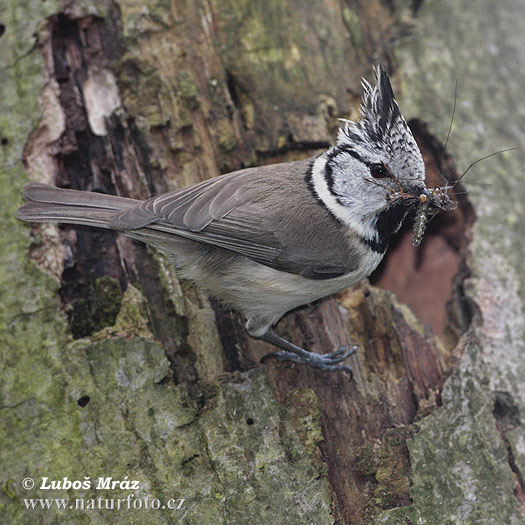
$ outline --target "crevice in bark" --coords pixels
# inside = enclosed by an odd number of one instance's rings
[[[91,17],[73,19],[63,14],[49,18],[52,38],[48,42],[51,51],[42,55],[52,57],[52,63],[46,64],[50,77],[55,77],[59,87],[58,97],[65,116],[65,129],[58,141],[47,146],[58,166],[55,182],[56,186],[142,198],[164,191],[163,180],[150,162],[151,151],[141,131],[123,111],[114,112],[104,119],[105,134],[95,134],[90,121],[88,102],[85,96],[86,82],[96,83],[100,70],[108,69],[119,54],[118,12],[104,20]],[[113,232],[78,226],[60,225],[60,231],[64,257],[60,293],[62,303],[68,315],[71,331],[75,338],[85,337],[114,324],[121,305],[122,298],[129,282],[141,290],[148,300],[150,315],[149,323],[151,331],[162,343],[171,366],[175,382],[195,383],[197,379],[193,365],[195,358],[187,342],[188,329],[186,317],[176,314],[173,304],[160,283],[158,266],[143,245],[117,235]]]
[[[237,371],[244,371],[248,368],[244,364],[244,360],[240,359],[239,344],[239,340],[242,340],[244,334],[240,334],[241,328],[241,323],[240,316],[231,310],[224,307],[215,299],[210,296],[210,301],[215,314],[215,318],[224,356],[226,363],[226,371],[230,372]]]
[[[226,73],[226,82],[229,94],[234,107],[238,110],[242,109],[239,93],[239,87],[237,82],[234,76],[231,72],[227,70]],[[234,115],[230,115],[231,118]]]
[[[149,256],[147,247],[138,241],[134,243],[137,281],[132,283],[141,289],[147,299],[151,318],[151,330],[161,342],[167,357],[170,362],[170,367],[173,373],[173,379],[176,384],[183,383],[195,384],[197,380],[197,375],[193,366],[195,357],[187,341],[188,332],[188,323],[186,317],[177,315],[170,297],[168,297],[165,290],[161,285],[157,277],[160,271],[154,259]]]
[[[496,427],[499,432],[505,448],[510,468],[515,478],[515,486],[514,493],[518,501],[521,513],[525,518],[525,483],[523,475],[516,462],[513,448],[507,433],[521,425],[521,418],[519,408],[509,393],[498,391],[493,393],[494,402],[493,411]]]
[[[52,36],[51,40],[53,64],[48,66],[53,73],[59,85],[59,99],[65,115],[65,131],[59,141],[55,157],[58,165],[57,186],[115,194],[115,189],[111,176],[112,164],[106,153],[105,138],[94,134],[90,128],[83,91],[91,67],[103,67],[104,48],[99,49],[100,53],[95,53],[95,49],[88,49],[87,42],[95,40],[94,34],[101,35],[104,21],[93,19],[78,21],[61,14],[52,19]],[[127,277],[120,263],[120,256],[114,233],[84,228],[73,228],[69,226],[61,226],[61,235],[66,257],[60,292],[62,302],[66,308],[74,337],[85,337],[107,326],[113,325],[120,306],[122,295],[127,286]],[[100,286],[100,281],[112,278],[119,286]],[[99,43],[104,39],[96,38]]]

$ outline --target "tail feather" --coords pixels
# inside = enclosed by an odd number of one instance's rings
[[[75,206],[67,206],[51,204],[44,204],[29,202],[22,206],[17,211],[17,217],[22,220],[29,222],[53,222],[86,225],[110,228],[109,222],[115,214],[115,210]]]
[[[34,182],[25,186],[23,190],[23,196],[29,201],[17,210],[17,217],[22,220],[33,222],[57,222],[95,226],[109,228],[109,221],[117,214],[137,205],[140,201],[132,199],[99,193],[57,188],[49,185]]]
[[[111,209],[113,210],[122,211],[139,204],[137,200],[128,198],[94,192],[81,191],[69,189],[58,188],[54,186],[36,182],[31,182],[23,188],[22,193],[25,199],[29,201],[52,204],[72,205],[73,206],[78,205],[90,207]]]
[[[140,211],[133,217],[135,221],[133,229],[129,229],[129,222],[120,228],[117,219],[121,213],[139,205],[143,201],[92,192],[88,192],[58,188],[40,183],[30,183],[23,188],[23,195],[28,201],[17,210],[17,218],[29,222],[51,222],[83,225],[116,230],[126,236],[154,246],[162,250],[168,251],[174,258],[175,265],[183,267],[197,264],[201,251],[200,244],[202,240],[199,233],[177,227],[167,222],[152,222],[148,216],[146,224],[136,220],[140,215]],[[216,245],[228,249],[227,242],[224,246],[220,244]]]

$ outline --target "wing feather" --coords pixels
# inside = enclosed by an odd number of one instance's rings
[[[314,279],[327,279],[339,276],[353,270],[357,264],[356,254],[343,247],[340,239],[335,239],[332,247],[324,232],[312,232],[322,221],[317,217],[305,214],[306,222],[299,230],[290,216],[289,210],[294,202],[298,212],[307,201],[318,215],[328,213],[316,204],[303,180],[312,160],[306,160],[243,170],[215,178],[185,189],[177,190],[148,200],[115,216],[111,222],[112,227],[122,230],[132,230],[143,227],[172,234],[237,253],[267,266]],[[315,241],[325,243],[320,247],[311,245]],[[336,260],[329,259],[334,252]]]

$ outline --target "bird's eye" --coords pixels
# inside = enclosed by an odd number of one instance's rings
[[[370,171],[373,178],[379,179],[384,178],[389,176],[389,172],[383,164],[375,164],[370,167]]]

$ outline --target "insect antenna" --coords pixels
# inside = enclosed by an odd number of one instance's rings
[[[517,146],[515,147],[509,148],[497,151],[490,154],[484,156],[471,163],[465,170],[456,180],[449,189],[453,189],[457,185],[470,169],[478,163],[489,158],[503,153],[525,148],[522,146]]]
[[[451,119],[448,130],[444,146],[442,155],[440,160],[440,164],[442,163],[448,144],[448,142],[450,137],[455,115],[457,104],[457,98],[458,86],[460,78],[461,77],[457,77],[455,82],[454,95],[454,101]]]
[[[439,174],[442,179],[446,182],[448,181],[443,172],[443,162],[446,152],[455,116],[457,104],[457,100],[458,84],[461,77],[457,77],[455,82],[454,95],[454,101],[451,119],[443,149],[439,163]]]
[[[368,178],[364,178],[364,182],[365,181],[369,183],[374,184],[378,186],[388,190],[393,191],[392,188],[389,187],[373,179]]]

